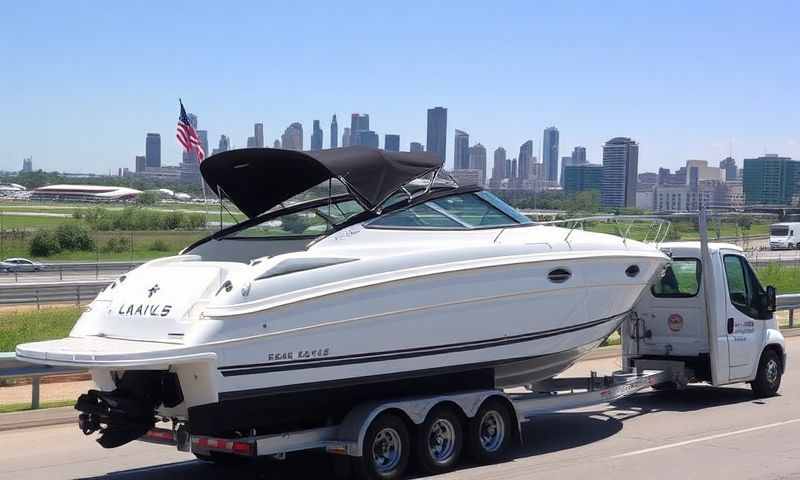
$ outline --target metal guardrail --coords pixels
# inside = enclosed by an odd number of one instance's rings
[[[0,305],[36,304],[37,308],[44,304],[62,304],[73,303],[78,306],[89,303],[111,282],[108,280],[94,281],[59,282],[31,284],[10,284],[0,286]]]
[[[15,282],[30,280],[34,280],[38,278],[46,277],[55,279],[57,275],[60,282],[72,274],[89,274],[94,273],[96,279],[99,279],[101,275],[108,275],[122,273],[129,271],[143,264],[145,262],[84,262],[82,263],[53,263],[41,264],[41,270],[29,272],[0,272],[0,278],[9,278],[13,276]]]

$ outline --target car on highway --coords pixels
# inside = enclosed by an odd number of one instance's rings
[[[44,266],[40,263],[24,258],[9,258],[0,262],[0,272],[12,273],[13,272],[37,272],[43,270]]]

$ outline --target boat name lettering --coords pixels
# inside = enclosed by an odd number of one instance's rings
[[[276,361],[300,359],[320,358],[329,356],[330,348],[326,347],[327,348],[311,349],[303,349],[295,351],[283,352],[267,353],[267,361]]]
[[[128,304],[122,303],[118,310],[118,315],[131,316],[144,316],[165,317],[169,314],[173,307],[172,305],[166,304]]]

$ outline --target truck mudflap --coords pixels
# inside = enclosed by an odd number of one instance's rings
[[[97,442],[105,448],[115,448],[146,435],[154,426],[156,422],[155,412],[157,407],[162,404],[168,407],[173,407],[184,401],[176,373],[166,371],[126,371],[118,382],[115,390],[108,392],[92,390],[80,396],[76,402],[75,409],[81,412],[79,416],[79,428],[86,435],[100,431]]]

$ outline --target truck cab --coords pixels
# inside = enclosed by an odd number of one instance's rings
[[[800,249],[800,222],[790,222],[788,223],[778,223],[770,226],[770,230],[769,245],[771,250],[788,249]]]
[[[680,366],[680,374],[675,376],[675,385],[682,386],[690,382],[706,382],[716,386],[749,381],[758,395],[768,396],[777,392],[785,364],[784,340],[773,314],[775,307],[775,288],[762,286],[740,247],[722,243],[709,243],[705,262],[699,242],[670,242],[662,245],[662,249],[672,260],[662,276],[643,294],[630,320],[623,324],[623,351],[632,368],[665,368]]]

